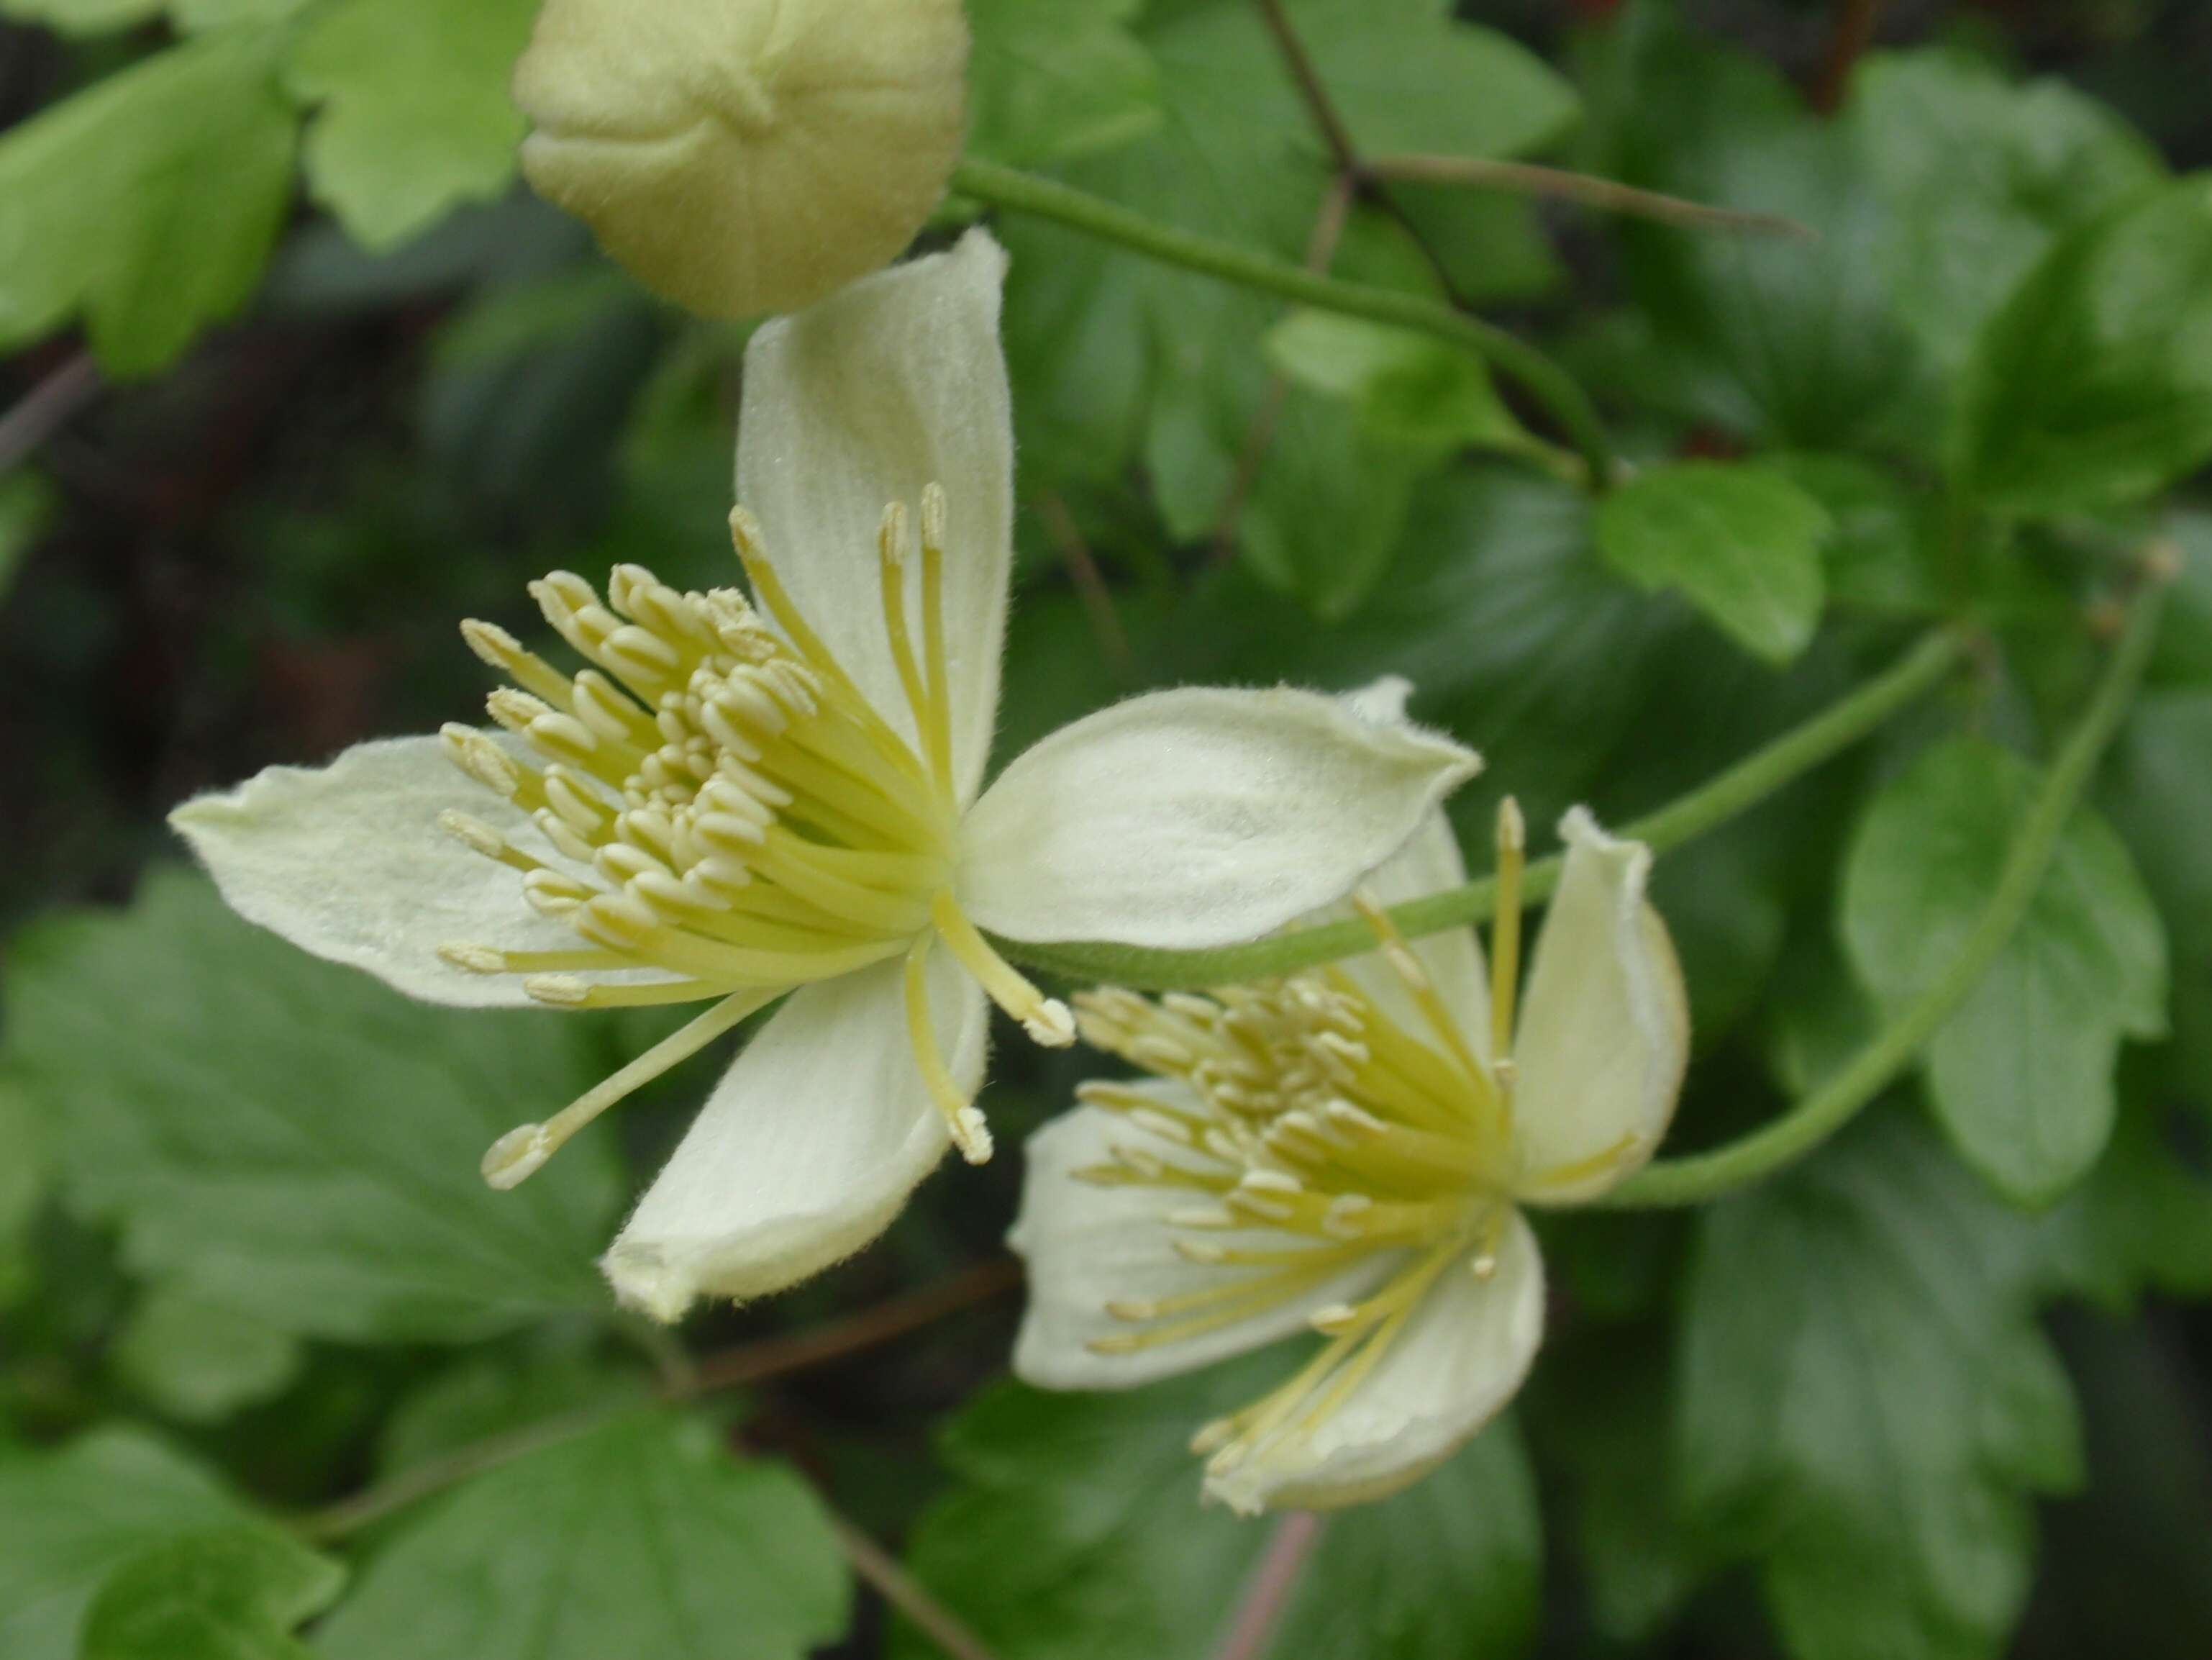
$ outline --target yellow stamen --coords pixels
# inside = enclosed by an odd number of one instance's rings
[[[928,676],[928,717],[921,731],[933,775],[949,800],[952,787],[950,723],[951,693],[944,628],[944,551],[948,507],[943,488],[933,481],[925,486],[921,497],[923,629]]]
[[[774,992],[743,992],[729,996],[626,1065],[543,1124],[525,1124],[501,1137],[484,1155],[481,1170],[487,1184],[502,1190],[514,1187],[543,1165],[564,1142],[610,1107],[725,1033],[772,999]]]
[[[948,949],[994,1001],[1040,1044],[1062,1048],[1073,1043],[1075,1035],[1074,1018],[1064,1002],[1048,998],[1004,960],[960,910],[950,890],[938,892],[931,904],[931,918]]]
[[[993,1140],[985,1120],[951,1075],[939,1049],[931,1015],[927,983],[927,959],[933,936],[926,933],[916,939],[906,954],[904,974],[904,1000],[910,1041],[926,1088],[964,1158],[972,1164],[987,1162],[992,1155]]]

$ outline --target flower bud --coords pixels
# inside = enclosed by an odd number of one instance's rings
[[[721,316],[799,310],[896,257],[939,201],[962,146],[967,29],[959,0],[547,0],[514,77],[514,97],[533,125],[521,149],[522,168],[538,192],[590,223],[603,247],[658,293],[697,313]]]

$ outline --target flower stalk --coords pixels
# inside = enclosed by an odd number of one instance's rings
[[[2154,642],[2167,581],[2154,568],[2140,592],[2095,692],[2051,766],[2039,793],[2021,824],[1992,897],[1941,976],[1832,1079],[1781,1117],[1737,1140],[1710,1152],[1656,1162],[1594,1202],[1614,1208],[1680,1207],[1700,1203],[1762,1180],[1805,1156],[1838,1132],[1896,1080],[1980,983],[2024,916],[2051,865],[2060,836],[2136,693]]]
[[[1963,634],[1944,629],[1929,635],[1881,674],[1697,788],[1647,816],[1623,825],[1618,834],[1664,853],[1729,821],[1865,737],[1942,684],[1966,657],[1971,642]],[[1004,953],[1018,963],[1077,981],[1156,991],[1189,990],[1263,980],[1370,951],[1374,936],[1365,924],[1354,921],[1308,927],[1244,946],[1194,952],[1144,950],[1095,942],[999,942]],[[1488,920],[1498,906],[1497,879],[1487,877],[1394,906],[1389,914],[1401,933],[1412,939]],[[1551,897],[1562,871],[1557,856],[1528,862],[1519,879],[1523,903],[1539,903]]]

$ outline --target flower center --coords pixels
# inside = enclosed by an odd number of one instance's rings
[[[489,695],[488,712],[514,743],[462,726],[444,728],[447,752],[464,772],[527,812],[563,863],[544,861],[467,814],[445,814],[444,829],[520,873],[529,905],[574,927],[575,949],[512,952],[471,943],[441,946],[447,962],[473,973],[521,973],[528,995],[560,1008],[605,1008],[714,1000],[716,1006],[547,1122],[512,1131],[485,1158],[486,1179],[511,1187],[596,1114],[789,989],[904,956],[909,1031],[929,1093],[971,1160],[988,1157],[989,1134],[939,1055],[926,994],[926,954],[936,939],[1042,1043],[1072,1042],[1073,1018],[1010,968],[959,911],[951,892],[957,830],[942,606],[944,495],[932,485],[921,499],[921,654],[907,619],[908,511],[892,503],[878,538],[884,628],[919,740],[919,752],[870,703],[795,607],[773,569],[750,514],[732,513],[732,534],[756,599],[732,588],[680,593],[635,564],[614,569],[605,600],[583,578],[557,571],[530,587],[549,624],[591,666],[566,677],[496,625],[471,619],[461,629],[469,647],[512,682]]]
[[[1457,1263],[1485,1280],[1495,1273],[1517,1184],[1510,1051],[1519,956],[1522,829],[1510,801],[1501,817],[1489,1057],[1478,1053],[1385,910],[1365,896],[1356,899],[1419,1030],[1411,1029],[1340,968],[1329,967],[1258,986],[1151,1000],[1111,988],[1076,998],[1082,1037],[1153,1075],[1186,1085],[1196,1109],[1140,1085],[1091,1082],[1078,1089],[1085,1103],[1121,1114],[1134,1134],[1106,1162],[1075,1172],[1085,1182],[1187,1192],[1190,1204],[1165,1213],[1174,1250],[1188,1262],[1224,1270],[1213,1285],[1171,1298],[1109,1302],[1105,1311],[1131,1329],[1091,1341],[1094,1352],[1120,1354],[1196,1336],[1347,1281],[1361,1299],[1326,1304],[1307,1318],[1328,1341],[1296,1377],[1248,1408],[1206,1426],[1193,1443],[1218,1475],[1315,1426],[1336,1409],[1389,1352],[1430,1286]]]

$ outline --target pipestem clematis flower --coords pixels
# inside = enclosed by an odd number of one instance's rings
[[[1018,1376],[1062,1389],[1129,1387],[1208,1364],[1307,1329],[1322,1347],[1276,1390],[1197,1432],[1206,1494],[1240,1511],[1337,1506],[1389,1495],[1436,1467],[1511,1399],[1532,1364],[1544,1326],[1543,1268],[1522,1206],[1568,1205],[1605,1191],[1647,1160],[1670,1120],[1687,1053],[1686,1001],[1666,930],[1644,897],[1648,850],[1605,836],[1581,808],[1565,819],[1565,871],[1536,946],[1525,998],[1517,998],[1521,828],[1509,801],[1500,821],[1500,897],[1488,970],[1472,928],[1406,943],[1379,905],[1463,880],[1458,851],[1440,817],[1358,902],[1382,943],[1374,954],[1267,984],[1152,1000],[1111,989],[1077,999],[1083,1037],[1150,1073],[1139,1081],[1084,1085],[1079,1108],[1031,1137],[1023,1208],[1011,1242],[1028,1261],[1031,1299],[1013,1359]]]
[[[701,1001],[703,1013],[560,1112],[503,1136],[484,1160],[495,1187],[520,1182],[605,1109],[781,995],[791,994],[732,1066],[604,1261],[619,1296],[666,1320],[703,1294],[744,1298],[779,1289],[848,1255],[884,1229],[951,1141],[981,1161],[991,1140],[976,1107],[990,1001],[1046,1044],[1073,1042],[1073,1019],[1008,964],[984,934],[1195,948],[1255,937],[1346,891],[1480,763],[1447,739],[1366,724],[1328,697],[1297,691],[1173,690],[1132,699],[1048,736],[981,789],[994,714],[1011,560],[1012,438],[997,323],[1004,255],[981,232],[757,331],[746,352],[733,538],[753,592],[679,593],[634,565],[617,569],[605,596],[567,573],[532,585],[548,623],[589,666],[568,675],[490,623],[465,623],[467,643],[513,682],[489,699],[495,727],[359,745],[319,772],[278,767],[173,815],[236,911],[307,949],[437,1003],[579,1009]]]

